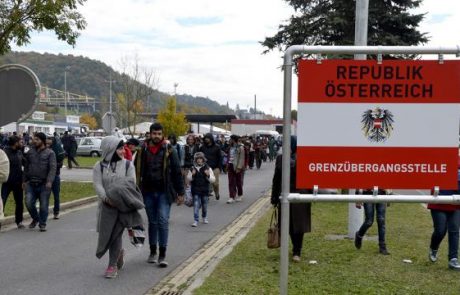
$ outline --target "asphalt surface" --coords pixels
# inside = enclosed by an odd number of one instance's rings
[[[265,192],[270,188],[273,174],[274,164],[264,163],[261,170],[250,170],[246,172],[244,184],[244,202],[229,204],[224,203],[228,196],[227,175],[221,175],[221,198],[218,202],[212,198],[208,207],[209,224],[200,224],[196,229],[189,226],[193,220],[193,208],[173,205],[171,212],[169,244],[167,255],[169,267],[163,270],[154,265],[145,262],[149,253],[148,243],[142,248],[138,249],[130,244],[125,232],[123,245],[126,250],[125,266],[116,279],[110,280],[103,277],[108,260],[108,254],[99,260],[95,256],[97,234],[95,230],[96,220],[96,205],[92,205],[63,214],[60,220],[49,220],[46,233],[41,233],[36,229],[10,230],[0,232],[0,259],[1,263],[0,280],[0,294],[107,294],[144,294],[170,272],[189,257],[236,218]],[[91,178],[91,171],[82,169],[63,170],[63,179],[70,176],[74,181],[77,173],[82,180]]]

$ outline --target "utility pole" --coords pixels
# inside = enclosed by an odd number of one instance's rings
[[[355,46],[367,46],[368,22],[368,14],[369,0],[356,0],[355,17]],[[349,203],[348,212],[349,217],[348,220],[348,238],[354,239],[356,233],[359,229],[364,220],[362,210],[356,208],[355,203]],[[366,60],[367,58],[366,54],[355,54],[354,57],[355,60]],[[355,190],[351,189],[348,193],[351,194],[355,194]]]
[[[177,88],[179,84],[177,83],[178,82],[174,83],[174,93],[175,109],[175,113],[177,113]]]
[[[257,116],[256,113],[257,115],[256,109],[257,111],[256,107],[257,103],[255,102],[257,101],[256,94],[254,96],[254,120],[258,119],[257,118]]]
[[[64,72],[64,102],[65,108],[66,124],[67,122],[67,76],[67,72],[70,68],[70,66],[66,66]]]
[[[112,125],[113,120],[112,107],[112,83],[114,83],[117,81],[113,80],[112,81],[112,76],[110,71],[109,75],[109,79],[108,81],[106,80],[105,82],[109,83],[109,118],[110,116],[109,127],[109,128],[111,132],[113,128]]]

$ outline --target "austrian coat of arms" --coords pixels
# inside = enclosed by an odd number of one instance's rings
[[[393,130],[393,122],[394,124],[393,114],[388,110],[377,107],[374,109],[369,109],[365,111],[362,115],[362,121],[361,119],[363,133],[369,141],[377,143],[380,142],[384,142],[390,137]]]

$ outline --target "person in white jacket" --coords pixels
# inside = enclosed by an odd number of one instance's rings
[[[9,174],[10,167],[9,160],[6,154],[3,150],[0,149],[0,185],[7,181]],[[0,228],[1,226],[1,221],[2,223],[4,219],[3,204],[1,197],[0,199]]]
[[[187,178],[188,182],[191,183],[191,189],[193,197],[194,205],[194,222],[190,225],[197,228],[199,220],[199,210],[201,206],[202,212],[202,217],[203,223],[207,224],[208,222],[207,205],[209,200],[210,190],[210,184],[215,182],[215,177],[212,169],[206,163],[206,159],[204,153],[200,152],[196,152],[194,156],[194,164],[188,173]]]

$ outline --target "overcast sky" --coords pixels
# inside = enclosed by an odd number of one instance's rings
[[[81,55],[104,62],[119,71],[122,57],[138,55],[141,64],[153,68],[159,77],[158,90],[172,94],[174,90],[174,83],[178,83],[177,93],[208,97],[222,104],[228,102],[233,109],[238,103],[242,109],[254,105],[254,95],[257,95],[257,108],[278,116],[282,115],[283,78],[280,69],[282,62],[281,53],[276,51],[262,56],[263,47],[258,43],[266,37],[274,35],[280,23],[289,18],[293,11],[283,0],[235,0],[231,1],[213,0],[88,0],[80,10],[85,17],[88,25],[77,41],[77,46],[73,48],[55,38],[54,34],[45,32],[33,36],[31,44],[14,50]],[[429,45],[460,45],[458,30],[460,19],[460,0],[424,0],[424,5],[419,11],[427,14],[419,30],[429,33],[431,39]]]

